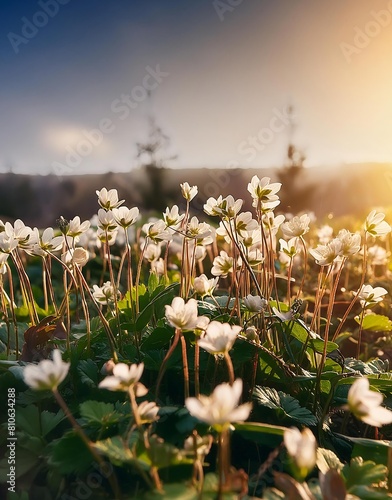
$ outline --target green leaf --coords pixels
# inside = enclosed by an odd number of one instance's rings
[[[388,454],[389,450],[392,446],[392,441],[380,440],[376,440],[364,438],[357,438],[336,434],[340,437],[354,444],[352,452],[352,457],[360,457],[366,460],[373,460],[379,464],[388,465]]]
[[[83,360],[79,361],[77,368],[78,374],[79,372],[81,382],[91,387],[96,387],[98,384],[98,367],[95,362],[91,359],[86,359],[88,360]]]
[[[355,358],[345,358],[345,365],[346,367],[359,372],[364,375],[368,375],[375,374],[377,375],[385,373],[389,371],[389,364],[388,360],[383,360],[376,358],[368,362],[361,361]]]
[[[309,409],[300,406],[299,401],[291,396],[280,391],[279,392],[272,388],[256,386],[253,393],[254,398],[259,405],[269,408],[275,412],[278,419],[282,421],[292,421],[309,426],[316,425],[318,421]]]
[[[25,432],[31,436],[44,437],[58,425],[65,417],[63,411],[59,410],[56,414],[48,411],[39,412],[38,408],[33,405],[25,407],[18,407],[16,414],[16,423],[17,429]]]
[[[376,314],[371,313],[364,316],[362,323],[363,330],[375,331],[380,332],[387,332],[392,331],[392,322],[387,316]],[[360,325],[360,318],[361,317],[357,316],[353,319]]]
[[[287,428],[285,427],[274,425],[255,422],[247,422],[243,423],[237,423],[233,424],[236,432],[246,439],[256,443],[262,444],[264,446],[274,448],[280,445],[282,441],[284,433]]]
[[[352,486],[360,485],[369,486],[376,485],[386,480],[388,471],[387,467],[381,464],[377,464],[372,461],[364,461],[362,457],[356,457],[351,460],[350,464],[345,465],[342,472],[346,482],[346,486],[349,491]]]
[[[159,469],[160,468],[167,467],[171,465],[176,464],[181,462],[181,456],[178,448],[167,442],[155,435],[150,437],[150,448],[148,451],[149,457],[154,465]]]
[[[140,313],[136,319],[134,327],[136,331],[142,331],[148,324],[155,314],[156,315],[162,313],[162,309],[164,305],[171,303],[174,296],[175,289],[179,286],[177,282],[166,287],[163,285],[159,285],[148,297],[148,301],[144,305]]]
[[[299,341],[303,344],[309,345],[313,350],[317,352],[322,353],[324,349],[324,340],[314,332],[311,332],[302,325],[296,321],[287,321],[281,323],[282,327],[285,331],[287,335],[290,335]],[[335,350],[339,347],[336,343],[328,341],[327,344],[327,354]]]
[[[48,463],[58,469],[63,475],[75,472],[81,473],[87,471],[93,462],[93,457],[89,450],[79,436],[70,431],[61,438],[54,441],[50,444]]]
[[[116,423],[122,419],[122,415],[115,411],[113,404],[90,400],[82,403],[79,407],[81,416],[90,424],[99,424],[104,427],[109,426]]]
[[[339,471],[343,468],[343,463],[339,459],[337,455],[333,451],[324,448],[318,447],[317,450],[317,466],[321,473],[326,474],[328,470],[333,469]]]
[[[157,274],[153,271],[151,271],[149,276],[148,283],[147,287],[150,294],[152,294],[158,286],[159,284],[159,278]]]
[[[348,491],[348,493],[362,500],[386,500],[392,498],[392,495],[388,493],[386,489],[375,489],[367,486],[361,485],[353,485]]]
[[[157,490],[147,492],[142,498],[145,500],[162,500],[163,498],[179,500],[196,500],[200,497],[196,489],[192,486],[188,484],[184,483],[172,483],[170,484],[165,484],[163,493],[156,491]]]
[[[153,330],[148,336],[146,336],[142,342],[141,348],[144,353],[151,350],[158,350],[168,346],[171,338],[174,334],[173,328],[168,327],[158,327]]]
[[[128,447],[125,447],[124,443],[121,436],[114,436],[114,437],[99,441],[95,442],[95,447],[108,457],[113,464],[121,466],[125,464],[130,464],[135,461],[135,457]],[[148,470],[149,467],[146,467],[144,464],[143,468]]]

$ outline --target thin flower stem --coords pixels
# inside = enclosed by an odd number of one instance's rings
[[[200,348],[197,341],[196,343],[195,343],[194,360],[194,366],[195,364],[194,373],[195,397],[199,398],[200,392]]]
[[[88,284],[85,279],[82,272],[79,267],[80,266],[75,265],[74,268],[79,277],[81,282],[85,289],[90,299],[93,303],[96,308],[102,324],[106,332],[112,352],[113,361],[117,362],[118,358],[116,350],[117,346],[116,340],[114,335],[107,320],[104,315],[99,305],[95,299],[90,289]],[[77,283],[73,274],[66,264],[59,259],[53,254],[48,252],[51,256],[61,264],[64,269],[70,276],[75,286],[76,290],[78,287]]]
[[[107,334],[112,351],[112,355],[115,362],[117,362],[118,358],[116,350],[117,346],[116,340],[114,335],[107,320],[102,312],[100,307],[93,295],[81,271],[78,266],[75,266],[76,271],[79,275],[82,283],[90,298],[94,304],[100,317],[102,323]]]
[[[363,323],[365,310],[365,305],[362,309],[360,317],[359,329],[358,334],[357,356],[358,361],[360,357],[361,344],[363,327]]]
[[[225,361],[227,366],[229,378],[229,382],[231,386],[234,384],[234,380],[235,378],[233,364],[230,356],[228,352],[226,351],[224,354]]]
[[[222,429],[218,436],[218,473],[219,477],[218,492],[218,499],[222,500],[228,479],[229,474],[230,462],[229,434],[228,429]]]
[[[334,303],[338,286],[339,285],[340,277],[346,261],[346,258],[343,258],[336,277],[329,299],[327,314],[327,320],[324,336],[324,342],[323,351],[319,367],[318,374],[320,378],[325,362],[327,353],[327,349],[330,325],[332,320],[332,316]]]
[[[43,287],[44,303],[44,307],[45,311],[48,311],[48,299],[47,282],[47,278],[46,267],[45,262],[43,257],[42,264],[42,283]]]
[[[297,297],[297,299],[299,299],[302,293],[305,282],[308,264],[308,260],[306,243],[302,235],[299,238],[302,244],[304,253],[304,263],[303,274],[300,286],[298,290]]]
[[[20,257],[17,251],[10,254],[18,274],[23,297],[29,312],[30,318],[32,325],[38,324],[39,320],[37,312],[35,306],[34,296],[32,291],[30,282],[27,274],[20,259]]]
[[[188,364],[187,353],[186,340],[183,334],[181,332],[181,345],[183,364],[184,387],[184,400],[190,396],[189,381],[189,368]]]
[[[320,275],[320,283],[318,293],[318,300],[316,300],[315,306],[314,313],[310,327],[312,330],[315,326],[315,322],[319,313],[320,313],[321,309],[322,300],[324,296],[329,278],[332,270],[332,266],[329,266],[325,277],[323,282],[322,279],[323,267],[321,268]]]
[[[134,307],[135,305],[133,300],[132,299],[133,279],[132,268],[132,261],[131,246],[130,244],[128,231],[125,228],[124,230],[126,238],[127,256],[127,290],[129,291],[130,303],[133,317],[134,315],[135,317],[135,312]]]
[[[80,285],[80,291],[82,306],[85,318],[86,325],[87,343],[87,352],[90,356],[91,338],[90,317],[88,306],[87,302],[85,297],[84,288],[79,275]]]
[[[114,301],[115,316],[116,318],[118,334],[120,351],[122,351],[122,338],[121,323],[119,313],[117,292],[116,283],[114,277],[112,262],[109,242],[107,229],[105,230],[106,244],[106,255],[107,257],[110,281],[114,291],[113,297]]]
[[[58,315],[58,308],[56,303],[55,298],[54,290],[51,278],[51,271],[50,260],[48,264],[45,256],[43,257],[43,261],[44,269],[46,270],[48,289],[49,287],[49,293],[51,302],[55,311],[55,314]]]
[[[14,300],[14,294],[13,283],[12,272],[10,266],[6,263],[6,267],[8,275],[10,292],[10,309],[13,323],[14,327],[15,341],[15,346],[16,358],[18,361],[19,355],[19,349],[18,328],[17,321],[15,313]],[[8,341],[7,346],[7,356],[9,353],[9,348],[10,344]]]
[[[293,265],[293,256],[292,258],[291,256],[287,274],[287,297],[286,299],[289,306],[290,308],[291,306],[291,277]]]
[[[160,386],[163,376],[165,372],[167,363],[174,351],[180,339],[181,335],[181,330],[177,328],[176,327],[174,338],[172,343],[161,364],[161,365],[158,376],[155,395],[155,400],[158,400]]]
[[[139,259],[137,270],[135,285],[135,298],[136,310],[136,314],[139,314],[139,284],[141,273],[141,269],[143,261],[145,251],[147,247],[148,239],[148,237],[146,236],[144,245],[140,256]]]
[[[337,337],[341,331],[348,317],[348,316],[356,302],[358,298],[358,295],[355,295],[347,309],[340,322],[338,326],[332,339],[333,342]],[[366,275],[367,259],[367,240],[366,238],[367,234],[365,231],[364,237],[363,254],[362,269],[361,282],[360,280],[359,291],[364,284]]]

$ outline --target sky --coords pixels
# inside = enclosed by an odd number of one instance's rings
[[[0,170],[34,174],[84,174],[108,171],[130,171],[139,165],[136,144],[147,140],[151,116],[172,142],[163,156],[178,156],[167,164],[176,168],[199,167],[269,167],[283,165],[290,139],[306,153],[306,166],[321,166],[355,162],[392,162],[392,1],[377,0],[243,0],[2,0],[0,21]]]

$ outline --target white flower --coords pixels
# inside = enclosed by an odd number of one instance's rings
[[[360,299],[361,306],[364,308],[369,308],[375,305],[383,300],[385,295],[389,293],[385,288],[381,287],[376,287],[374,288],[370,285],[363,285],[359,291],[354,293],[354,295],[357,295]]]
[[[360,234],[356,233],[352,233],[345,229],[341,229],[336,237],[341,241],[342,245],[339,254],[344,257],[348,257],[355,254],[359,252],[361,248],[361,238]]]
[[[159,259],[161,254],[161,246],[160,244],[150,243],[145,248],[143,257],[149,262],[153,262]]]
[[[197,302],[195,299],[190,299],[186,304],[183,298],[179,297],[175,297],[173,300],[171,305],[165,305],[165,314],[166,318],[170,325],[176,328],[183,330],[194,330],[196,327],[199,319],[198,315]]]
[[[255,296],[251,295],[247,295],[243,300],[245,306],[248,311],[251,312],[258,313],[265,309],[267,305],[267,300],[257,295]]]
[[[98,240],[102,243],[108,243],[110,247],[111,246],[115,244],[118,234],[118,230],[116,225],[116,229],[106,229],[98,228],[96,232],[96,236]]]
[[[167,227],[171,227],[175,229],[177,229],[180,227],[181,223],[185,216],[185,214],[179,214],[179,209],[177,205],[174,205],[170,210],[168,206],[163,214],[163,218]]]
[[[0,251],[0,274],[5,274],[7,271],[6,262],[9,256],[9,254],[7,253],[1,253]]]
[[[142,226],[142,230],[146,235],[149,238],[155,243],[158,243],[163,241],[167,241],[172,239],[172,234],[168,231],[167,231],[165,222],[162,220],[157,220],[159,221],[147,223]]]
[[[353,413],[355,417],[372,426],[379,427],[383,425],[392,423],[392,411],[380,406],[383,401],[383,394],[369,390],[369,380],[363,377],[356,380],[352,385],[348,393],[348,409]]]
[[[137,220],[139,216],[139,209],[136,207],[130,208],[124,207],[114,208],[112,209],[113,216],[118,225],[125,229],[134,224]]]
[[[305,475],[313,469],[316,463],[317,442],[313,434],[307,427],[301,432],[296,428],[292,427],[285,430],[284,435],[284,441],[288,454],[293,458],[295,463],[299,469],[305,471]]]
[[[136,396],[141,397],[147,394],[148,390],[144,385],[139,382],[143,372],[144,366],[143,362],[138,365],[134,364],[128,365],[124,363],[119,363],[114,366],[112,376],[108,376],[100,382],[98,387],[114,391],[121,391],[128,392],[130,388],[135,388]]]
[[[291,259],[299,252],[299,241],[297,237],[293,237],[295,238],[291,238],[288,242],[282,239],[279,240],[280,246],[280,251],[283,252]]]
[[[291,220],[286,222],[281,225],[281,229],[284,237],[288,239],[301,236],[305,234],[309,231],[310,217],[306,213],[301,216],[294,216]]]
[[[252,213],[250,212],[244,212],[240,214],[235,218],[235,229],[238,235],[242,236],[246,235],[247,232],[255,230],[259,227],[258,222],[254,219],[252,217]]]
[[[384,219],[386,214],[381,213],[377,213],[377,210],[372,210],[366,219],[365,224],[365,231],[371,235],[376,237],[379,236],[383,236],[387,234],[391,231],[391,227]]]
[[[24,380],[27,385],[34,390],[56,390],[59,384],[64,380],[68,373],[70,364],[62,361],[62,356],[60,350],[57,349],[53,351],[53,360],[46,359],[41,361],[38,365],[29,364],[25,367],[23,373]]]
[[[105,305],[115,300],[115,292],[113,287],[110,281],[107,281],[100,287],[96,285],[93,285],[93,295],[96,301],[100,303]],[[119,292],[116,293],[119,294]]]
[[[80,222],[80,218],[79,216],[75,216],[72,220],[69,221],[67,229],[66,234],[67,235],[73,238],[79,237],[79,236],[87,231],[90,227],[90,221],[85,221],[82,223]]]
[[[197,186],[193,186],[191,187],[188,182],[184,182],[186,183],[180,184],[182,195],[185,199],[189,202],[195,197],[198,192],[198,188]]]
[[[198,340],[199,347],[201,347],[210,353],[215,355],[227,353],[232,347],[236,339],[239,332],[241,331],[242,327],[237,325],[231,325],[227,323],[221,323],[217,321],[212,321],[208,326],[203,337]]]
[[[262,219],[263,225],[266,230],[267,234],[276,235],[277,232],[279,228],[283,223],[285,219],[285,215],[279,215],[275,216],[271,211],[264,214]]]
[[[111,210],[120,206],[125,200],[118,201],[118,193],[116,189],[110,189],[109,192],[106,188],[102,188],[100,191],[96,190],[96,193],[98,197],[98,202],[101,207],[105,210]]]
[[[9,254],[17,247],[19,243],[19,240],[13,237],[9,237],[6,232],[1,232],[0,235],[0,252],[7,253],[5,254]]]
[[[142,423],[151,423],[159,419],[158,413],[159,411],[159,407],[153,402],[143,401],[138,407],[138,411],[141,422]]]
[[[192,416],[215,427],[219,431],[224,430],[229,428],[231,422],[243,422],[248,418],[252,407],[251,403],[246,403],[242,405],[238,406],[239,401],[242,393],[242,379],[236,379],[232,387],[226,383],[221,384],[217,386],[209,397],[202,395],[198,399],[193,397],[185,399],[185,405]]]
[[[262,210],[275,208],[280,202],[278,196],[275,194],[281,189],[281,183],[270,183],[270,178],[266,177],[259,179],[257,175],[252,177],[252,179],[247,188],[253,199],[253,206],[257,208],[258,207]]]
[[[165,266],[164,261],[161,257],[157,260],[151,261],[150,265],[151,267],[151,271],[155,273],[159,276],[163,276],[165,272]]]
[[[204,206],[204,211],[209,215],[218,215],[229,219],[237,216],[241,209],[243,203],[242,199],[235,200],[231,194],[223,199],[220,195],[216,201],[213,197],[209,198]]]
[[[203,297],[212,295],[217,285],[219,279],[218,277],[210,279],[209,280],[205,274],[201,274],[200,276],[195,278],[193,283],[193,287],[196,292]]]
[[[193,216],[187,226],[186,231],[186,236],[199,241],[202,240],[204,244],[209,244],[213,242],[211,235],[211,228],[209,224],[202,222],[200,223],[197,217]]]
[[[251,267],[253,267],[257,266],[263,262],[264,262],[264,257],[261,251],[260,250],[256,248],[256,249],[246,252],[246,260]]]
[[[310,249],[310,253],[315,259],[317,264],[321,266],[331,265],[338,259],[342,247],[342,243],[340,239],[334,238],[333,240],[325,245],[318,245],[316,249]]]
[[[216,199],[212,197],[210,197],[204,205],[204,212],[211,216],[216,216],[221,214],[220,206],[222,202],[223,198],[221,195]]]
[[[52,252],[59,250],[63,247],[64,240],[63,236],[54,236],[54,229],[50,227],[45,229],[39,239],[39,246],[42,250]]]
[[[117,224],[112,211],[110,210],[99,209],[98,214],[98,227],[103,231],[113,231],[117,229]]]
[[[225,251],[221,251],[219,256],[215,257],[211,271],[211,275],[218,276],[226,277],[229,273],[233,272],[234,259],[228,255]]]
[[[18,240],[18,246],[23,249],[30,248],[31,244],[31,240],[34,239],[34,233],[32,229],[24,224],[20,219],[15,220],[13,227],[9,222],[5,222],[4,230],[9,239],[12,240],[14,239]]]
[[[245,235],[242,235],[241,242],[244,246],[244,247],[249,248],[261,243],[262,235],[260,229],[255,230],[247,232]]]
[[[80,267],[84,266],[88,262],[89,258],[89,252],[85,249],[81,247],[76,247],[78,248],[72,249],[72,248],[62,255],[61,259],[67,266],[76,265]]]

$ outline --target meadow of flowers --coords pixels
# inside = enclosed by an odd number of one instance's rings
[[[392,498],[392,378],[389,363],[392,351],[390,227],[381,211],[372,210],[364,221],[352,221],[352,227],[333,227],[320,223],[310,214],[279,214],[279,183],[254,176],[248,185],[253,211],[242,211],[244,200],[221,196],[204,201],[205,220],[199,220],[191,206],[199,188],[185,183],[180,185],[181,204],[168,207],[161,217],[146,219],[137,207],[127,208],[115,189],[97,191],[98,213],[89,221],[58,219],[58,228],[32,229],[20,221],[0,223],[0,392],[4,409],[0,438],[4,452],[0,465],[1,497],[13,499],[160,499],[381,499]],[[14,450],[8,446],[10,434],[16,437]]]

